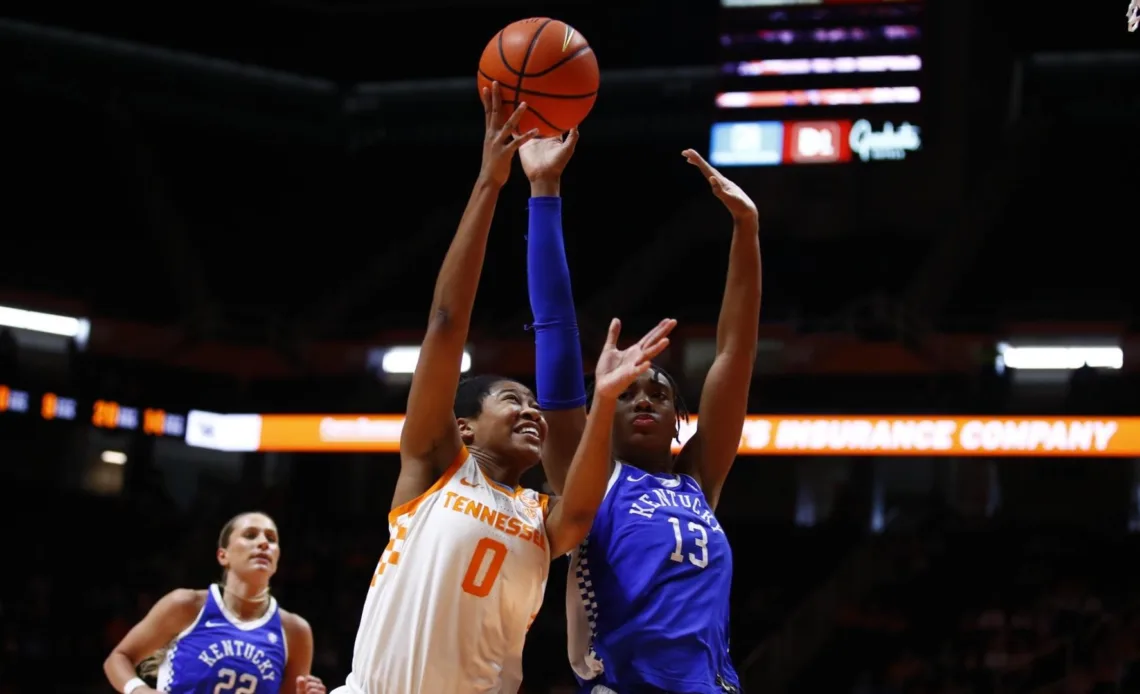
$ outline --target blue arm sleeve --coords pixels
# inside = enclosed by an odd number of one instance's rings
[[[585,405],[586,397],[580,340],[568,266],[564,246],[561,219],[561,197],[535,197],[530,199],[527,259],[528,293],[534,318],[536,350],[536,381],[538,402],[543,409],[558,410],[574,409]]]

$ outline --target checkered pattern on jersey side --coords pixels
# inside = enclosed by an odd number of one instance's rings
[[[575,576],[577,585],[590,631],[590,639],[587,657],[596,660],[597,656],[594,647],[594,643],[596,631],[596,621],[598,606],[589,568],[589,538],[587,537],[578,548],[577,560],[575,564]]]
[[[398,565],[402,548],[407,536],[407,526],[402,524],[410,518],[412,514],[407,514],[396,519],[396,523],[390,526],[390,538],[389,542],[383,551],[374,574],[371,585],[375,585],[377,580],[389,566],[394,566]]]

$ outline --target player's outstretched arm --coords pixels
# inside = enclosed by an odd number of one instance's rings
[[[685,150],[684,155],[708,180],[714,194],[731,213],[734,223],[726,285],[717,326],[716,355],[707,375],[700,398],[696,433],[686,444],[678,460],[678,468],[694,476],[699,482],[710,506],[715,509],[724,482],[737,454],[747,410],[748,396],[756,357],[762,280],[757,211],[755,204],[743,190],[710,165],[695,150]]]
[[[527,241],[528,294],[534,319],[537,398],[549,427],[542,451],[542,461],[547,478],[555,493],[562,494],[567,473],[582,435],[586,419],[586,397],[581,348],[569,270],[564,246],[562,222],[561,176],[578,143],[578,129],[572,129],[565,137],[536,138],[519,149],[520,162],[531,184]]]
[[[668,336],[677,324],[675,320],[665,319],[633,345],[624,350],[616,349],[622,323],[616,318],[611,323],[606,343],[598,360],[593,401],[584,430],[566,477],[564,493],[552,506],[546,524],[553,558],[567,553],[579,545],[589,532],[598,508],[604,498],[611,467],[612,454],[611,450],[613,421],[617,399],[637,378],[651,368],[651,360],[662,352],[669,344]]]
[[[420,495],[434,483],[440,472],[451,463],[462,447],[453,412],[455,393],[461,373],[461,361],[484,259],[488,234],[500,190],[509,177],[511,161],[519,147],[538,133],[532,131],[516,137],[513,132],[527,107],[521,103],[509,120],[504,117],[499,85],[495,83],[482,94],[486,126],[482,166],[473,191],[438,275],[427,328],[412,381],[400,444],[402,466],[392,506],[396,507]]]
[[[204,592],[187,589],[177,589],[167,594],[156,603],[142,620],[134,626],[112,651],[104,663],[104,671],[109,682],[118,693],[129,689],[129,694],[151,694],[155,690],[140,684],[136,669],[141,662],[170,643],[196,619],[205,599]]]

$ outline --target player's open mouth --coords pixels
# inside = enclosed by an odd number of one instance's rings
[[[540,430],[537,424],[529,423],[520,426],[515,429],[515,433],[520,434],[528,438],[532,438],[537,443],[541,443],[541,435]]]
[[[262,554],[256,554],[251,557],[251,560],[255,563],[263,563],[267,565],[272,565],[272,560],[268,555]]]

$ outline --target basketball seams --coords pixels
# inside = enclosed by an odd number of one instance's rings
[[[523,61],[517,74],[518,78],[515,88],[516,93],[513,104],[516,108],[520,102],[520,94],[522,87],[523,80],[525,79],[526,67],[538,43],[540,36],[545,28],[551,24],[554,20],[548,19],[536,29],[531,39],[523,58]]]
[[[532,108],[528,108],[528,113],[532,115],[554,130],[561,132],[565,132],[567,129],[557,126],[545,117],[537,110]]]
[[[568,129],[555,124],[540,111],[544,105],[560,113],[566,108],[565,118],[581,120],[581,109],[589,111],[597,94],[597,86],[590,92],[573,94],[551,93],[544,89],[565,89],[568,84],[558,78],[557,71],[581,56],[593,56],[593,50],[584,40],[567,55],[565,43],[562,51],[556,51],[554,35],[547,41],[542,41],[543,32],[552,24],[557,24],[556,29],[567,29],[567,43],[574,32],[568,24],[548,17],[519,21],[501,30],[487,47],[477,71],[480,81],[491,82],[499,81],[504,89],[504,103],[515,109],[524,100],[530,101],[527,118],[532,114],[541,126],[540,130],[563,133]],[[591,57],[588,63],[581,63],[572,70],[574,77],[569,80],[580,84],[583,77],[597,83],[597,69],[595,60]],[[508,61],[506,37],[509,30],[511,55],[516,57],[522,48],[521,65],[517,68]],[[553,58],[555,62],[532,72],[526,72],[531,60],[546,63]],[[527,88],[528,80],[544,78],[538,89]],[[520,41],[533,26],[531,34],[525,45]],[[574,102],[582,102],[583,106],[570,106]],[[585,76],[593,71],[593,80]],[[507,95],[507,90],[513,90],[514,94]]]
[[[579,94],[562,94],[542,92],[529,89],[515,89],[511,87],[506,87],[506,89],[515,91],[519,93],[546,98],[555,99],[575,100],[593,97],[597,95],[597,91]],[[478,69],[478,74],[489,81],[494,81],[496,79],[481,69]]]
[[[522,73],[521,72],[513,68],[507,58],[503,43],[505,30],[501,30],[497,36],[497,42],[500,61],[504,68],[513,75],[518,76]]]
[[[521,76],[527,78],[531,78],[544,76],[550,73],[568,63],[578,57],[592,51],[590,45],[585,45],[576,50],[572,53],[562,58],[546,69],[532,73],[527,73],[523,72]]]

